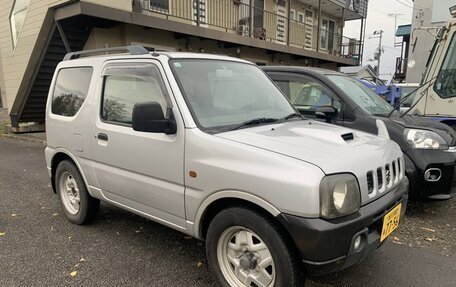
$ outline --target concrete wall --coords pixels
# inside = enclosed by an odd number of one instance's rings
[[[432,22],[432,16],[436,14],[442,15],[445,12],[447,16],[446,20],[450,19],[448,0],[414,0],[414,7],[412,15],[412,33],[410,41],[409,56],[409,61],[414,60],[416,64],[414,68],[407,69],[406,82],[411,83],[416,83],[420,82],[425,69],[428,57],[435,41],[435,38],[424,30],[415,30],[416,28],[427,27],[439,27],[443,26],[444,22],[440,22],[442,18],[439,18],[439,22]],[[434,11],[433,9],[438,9],[442,11]]]

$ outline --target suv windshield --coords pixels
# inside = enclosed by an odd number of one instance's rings
[[[172,69],[195,121],[201,129],[211,132],[220,132],[255,124],[270,123],[296,113],[296,111],[285,97],[259,68],[251,64],[219,60],[187,59],[170,60]]]
[[[341,75],[328,75],[328,78],[341,89],[345,92],[345,94],[349,97],[361,108],[365,111],[373,115],[382,116],[389,114],[393,108],[379,96],[356,79],[349,77]]]

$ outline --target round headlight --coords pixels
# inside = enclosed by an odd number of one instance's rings
[[[325,176],[320,183],[320,217],[327,219],[332,219],[352,214],[360,209],[361,196],[357,179],[351,174],[336,174]]]

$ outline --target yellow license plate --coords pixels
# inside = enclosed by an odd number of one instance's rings
[[[381,237],[380,241],[382,242],[385,239],[398,227],[400,218],[401,210],[401,204],[399,204],[393,209],[384,216]]]

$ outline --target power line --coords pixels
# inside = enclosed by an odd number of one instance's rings
[[[409,4],[399,1],[401,0],[397,0],[395,1],[409,8],[413,8],[412,9],[415,7],[409,5]]]

